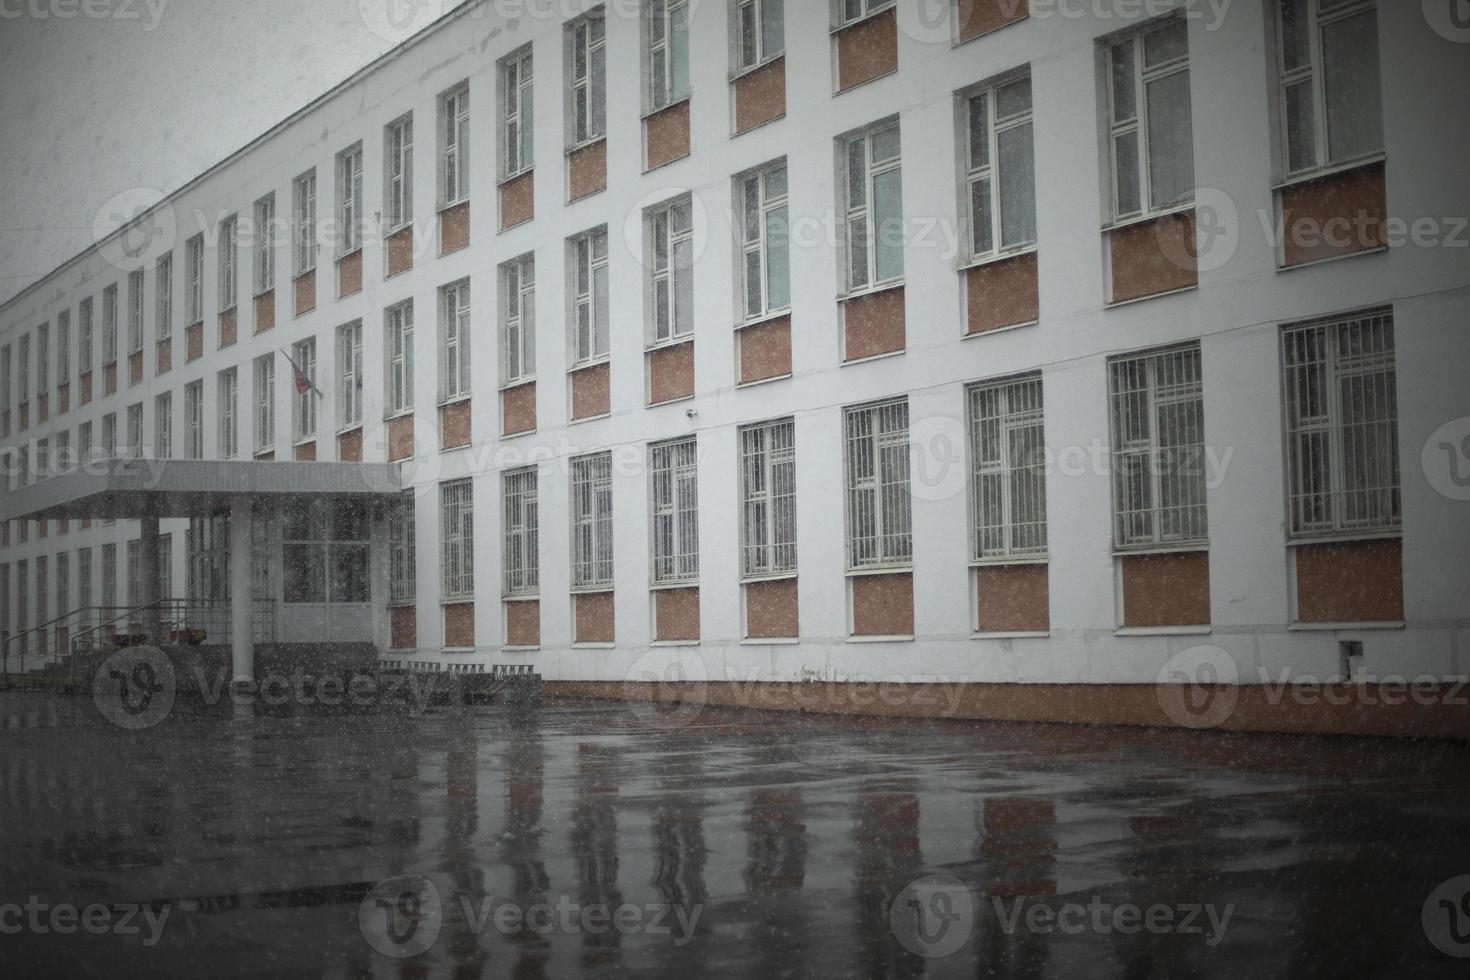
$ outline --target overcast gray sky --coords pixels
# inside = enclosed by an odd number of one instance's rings
[[[118,192],[141,186],[171,192],[334,85],[458,0],[0,0],[0,207],[0,303],[94,242],[93,223],[98,209]]]

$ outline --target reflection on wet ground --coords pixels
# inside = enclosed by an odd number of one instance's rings
[[[236,718],[231,710],[178,705],[159,727],[132,733],[108,725],[85,698],[0,694],[0,958],[9,976],[93,975],[481,977],[738,976],[1462,976],[1466,967],[1427,940],[1420,912],[1439,883],[1470,870],[1470,749],[1460,745],[999,725],[854,720],[719,710],[664,717],[612,703],[553,703],[518,717],[491,706],[400,714],[284,713]],[[27,902],[168,910],[155,945],[140,912],[136,934],[59,933],[45,916],[13,931]]]

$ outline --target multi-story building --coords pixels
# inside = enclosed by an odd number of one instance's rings
[[[615,692],[629,679],[683,677],[718,699],[748,683],[895,681],[893,711],[920,711],[932,681],[964,682],[962,715],[1150,721],[1164,716],[1131,693],[1200,663],[1251,689],[1286,679],[1454,678],[1470,659],[1470,384],[1470,262],[1466,261],[1470,137],[1453,94],[1470,84],[1470,48],[1411,4],[1316,0],[1075,7],[995,0],[640,2],[529,8],[509,24],[491,2],[461,6],[0,308],[1,440],[14,463],[0,559],[1,629],[14,637],[77,605],[128,606],[156,547],[168,596],[219,597],[247,582],[282,640],[365,640],[387,659],[444,668],[533,662],[545,678]],[[36,483],[80,453],[183,473],[160,509],[127,511],[117,484]],[[244,505],[254,565],[231,562],[227,525]]]

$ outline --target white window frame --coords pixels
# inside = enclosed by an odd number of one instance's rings
[[[128,457],[133,458],[141,458],[144,454],[144,406],[141,401],[128,406],[126,419],[128,444]]]
[[[851,26],[869,18],[895,5],[896,0],[833,0],[834,29],[840,30]]]
[[[119,286],[115,283],[104,288],[103,295],[102,352],[102,363],[104,367],[115,364],[118,357],[118,324]]]
[[[1398,535],[1402,530],[1402,500],[1397,407],[1397,381],[1393,312],[1386,307],[1283,326],[1281,344],[1284,440],[1286,444],[1288,535],[1291,540]],[[1361,417],[1349,420],[1347,414],[1355,406]],[[1311,448],[1314,444],[1325,451],[1325,460]]]
[[[649,483],[650,552],[651,583],[655,586],[691,585],[699,581],[698,445],[695,436],[690,436],[648,445]]]
[[[413,301],[408,299],[385,310],[385,410],[388,418],[411,412],[414,406],[413,379]]]
[[[17,383],[18,401],[22,406],[30,401],[31,387],[31,337],[28,333],[23,335],[18,339],[17,368]]]
[[[1104,81],[1108,146],[1107,152],[1110,192],[1109,198],[1111,223],[1123,223],[1185,209],[1193,205],[1195,179],[1194,165],[1191,64],[1188,49],[1188,22],[1180,16],[1168,15],[1151,22],[1143,28],[1103,42]],[[1155,201],[1152,177],[1152,146],[1149,134],[1150,124],[1148,86],[1179,74],[1186,75],[1191,101],[1190,128],[1190,190],[1176,201]],[[1118,148],[1122,140],[1131,140],[1135,150],[1138,208],[1124,210],[1121,199]],[[1170,30],[1183,30],[1186,43],[1185,54],[1153,66],[1146,64],[1146,48],[1149,37]],[[1120,118],[1114,81],[1116,53],[1125,47],[1130,51],[1133,115]]]
[[[902,192],[902,133],[897,120],[889,120],[840,138],[838,165],[843,178],[838,182],[842,192],[844,281],[848,294],[855,294],[883,289],[903,282],[905,259],[903,242],[898,249],[900,269],[894,274],[881,277],[879,267],[879,250],[876,245],[885,230],[873,231],[880,222],[885,228],[896,219],[899,233],[903,239],[904,226]],[[874,212],[874,189],[878,179],[897,173],[899,182],[898,215],[886,215],[879,223]],[[878,140],[891,132],[898,143],[898,153],[880,160],[876,156]],[[855,151],[862,154],[862,195],[860,201],[856,193],[852,162]],[[862,244],[862,279],[858,278],[857,260],[859,238]]]
[[[49,392],[50,382],[50,324],[41,324],[36,330],[36,362],[37,394],[45,397]]]
[[[440,484],[441,520],[441,570],[442,594],[445,601],[473,599],[474,594],[473,483],[470,477]]]
[[[56,384],[58,388],[70,384],[71,324],[71,315],[69,309],[58,312],[56,322]]]
[[[221,222],[219,230],[219,311],[223,313],[237,308],[238,302],[238,215],[230,215]]]
[[[272,352],[258,357],[253,361],[254,387],[255,451],[257,455],[274,449],[276,436],[275,429],[275,354]]]
[[[201,232],[186,241],[186,278],[185,309],[187,325],[193,325],[203,321],[203,282],[204,238]]]
[[[412,606],[416,601],[416,580],[417,576],[416,553],[416,491],[404,490],[391,502],[389,509],[389,546],[390,606]]]
[[[744,581],[792,577],[798,572],[795,423],[791,417],[743,426],[739,431],[739,444],[741,475],[741,574]]]
[[[736,198],[738,267],[736,280],[738,301],[742,323],[758,322],[790,310],[790,245],[789,222],[790,209],[787,165],[785,158],[734,177],[734,189]],[[773,302],[772,291],[774,255],[773,242],[784,235],[784,302]],[[757,293],[760,301],[752,307],[752,299]],[[779,184],[772,182],[777,172],[780,176]]]
[[[387,233],[391,235],[411,223],[413,218],[413,113],[408,113],[388,124],[384,130],[384,215]]]
[[[255,295],[259,296],[273,290],[275,286],[275,268],[276,196],[273,191],[256,200],[254,207],[255,260],[254,264],[255,282]]]
[[[1043,383],[1040,371],[968,385],[966,392],[970,471],[970,560],[974,563],[1041,561],[1048,557]]]
[[[1381,157],[1384,150],[1382,108],[1381,102],[1373,107],[1378,113],[1378,138],[1376,147],[1336,157],[1332,153],[1326,77],[1328,70],[1323,33],[1340,24],[1366,13],[1373,17],[1375,42],[1378,38],[1377,0],[1337,0],[1331,9],[1323,12],[1324,0],[1296,0],[1305,19],[1302,29],[1308,41],[1308,63],[1288,67],[1286,10],[1293,0],[1272,0],[1276,47],[1277,112],[1279,116],[1280,166],[1285,179],[1295,181],[1319,172],[1352,165]],[[1289,91],[1302,83],[1311,86],[1312,127],[1312,161],[1295,167],[1291,158],[1292,134]],[[1378,81],[1381,101],[1381,66]]]
[[[609,311],[606,307],[610,273],[607,226],[603,225],[568,239],[569,263],[572,271],[570,287],[573,368],[579,368],[606,361],[610,350]],[[600,273],[602,282],[603,302],[598,301],[598,279]]]
[[[439,403],[444,404],[469,398],[472,390],[471,375],[471,293],[470,280],[466,278],[439,289],[439,324],[440,328],[439,359]]]
[[[962,145],[966,158],[962,208],[968,219],[967,247],[973,260],[1004,257],[1032,250],[1036,247],[1036,221],[1037,205],[1035,187],[1033,104],[1030,75],[1028,71],[1009,75],[963,94],[961,99]],[[1006,221],[1008,204],[1001,191],[1008,176],[1001,162],[1001,143],[1007,136],[1018,135],[1024,130],[1031,147],[1032,167],[1023,177],[1029,188],[1029,216],[1018,216],[1030,232],[1007,239]],[[999,113],[1004,90],[1019,90],[1022,85],[1026,89],[1025,108],[1011,111],[1002,118]],[[985,129],[978,139],[984,156],[978,160],[974,151],[976,144],[977,107],[980,125]],[[983,198],[984,214],[978,205]],[[986,241],[979,239],[983,231]]]
[[[165,254],[158,259],[155,269],[156,309],[155,340],[158,345],[172,336],[173,252]]]
[[[500,94],[500,123],[498,135],[502,149],[500,163],[502,182],[516,178],[534,169],[534,66],[530,44],[500,60],[498,74]]]
[[[567,36],[570,49],[567,59],[568,81],[568,109],[571,119],[572,149],[603,140],[606,135],[606,28],[604,12],[600,7],[567,25]]]
[[[501,264],[500,281],[501,309],[500,313],[501,387],[509,387],[535,380],[535,260],[533,252]]]
[[[104,458],[108,459],[117,458],[118,434],[118,421],[116,412],[106,414],[102,418],[102,446]]]
[[[570,514],[572,551],[572,575],[571,588],[573,592],[601,592],[611,590],[614,583],[614,550],[613,527],[614,514],[611,452],[601,452],[572,458],[570,475],[571,493]]]
[[[145,295],[146,285],[144,271],[140,269],[130,272],[128,283],[129,316],[128,321],[127,350],[130,355],[142,352],[144,348],[145,328],[144,322],[146,303]]]
[[[204,450],[203,427],[203,379],[186,384],[184,390],[185,426],[185,458],[196,460],[203,458]]]
[[[470,100],[469,85],[467,80],[441,95],[439,102],[440,132],[440,194],[441,206],[446,208],[468,201],[470,191]]]
[[[317,170],[313,168],[293,179],[293,216],[294,274],[298,278],[316,269],[317,261]]]
[[[361,425],[363,420],[363,327],[361,319],[337,327],[338,405],[339,431],[344,431]]]
[[[78,311],[78,369],[79,375],[92,373],[94,365],[95,346],[94,341],[94,304],[91,296],[80,300]]]
[[[843,414],[847,569],[849,573],[881,569],[911,568],[913,563],[912,503],[909,446],[909,407],[906,397],[846,408]],[[885,477],[884,455],[895,468]],[[862,531],[871,522],[872,534]]]
[[[294,441],[298,443],[310,441],[316,437],[318,418],[316,390],[309,384],[304,392],[296,386],[293,373],[293,429]],[[314,382],[317,372],[317,346],[315,336],[296,342],[292,348],[292,356],[297,370],[301,371],[308,382]]]
[[[1203,550],[1209,544],[1202,360],[1198,341],[1108,358],[1109,413],[1112,448],[1114,548],[1118,551]],[[1192,423],[1197,439],[1187,438]]]
[[[733,76],[738,77],[784,56],[784,0],[731,0],[731,13],[733,24],[730,34],[733,46],[732,56]]]
[[[650,347],[679,342],[692,336],[694,331],[694,237],[692,196],[685,195],[654,206],[645,210],[645,226],[648,276],[646,281],[647,311],[646,344]]]
[[[691,95],[689,32],[690,5],[687,0],[647,0],[643,7],[644,53],[644,65],[647,81],[645,93],[647,113],[652,113],[687,100]],[[683,25],[683,47],[676,43],[676,25],[681,17]]]
[[[503,595],[508,598],[527,598],[539,595],[539,477],[536,467],[530,466],[502,472],[502,487],[504,520],[502,557],[503,561],[502,580]]]
[[[363,246],[363,223],[364,188],[363,179],[363,146],[360,142],[339,153],[336,158],[337,212],[339,241],[338,256],[339,260],[359,251]]]
[[[238,453],[238,370],[234,366],[218,373],[218,398],[217,409],[219,420],[219,439],[218,454],[220,459],[234,459]]]

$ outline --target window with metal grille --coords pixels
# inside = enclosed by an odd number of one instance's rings
[[[535,263],[533,254],[527,254],[500,265],[501,291],[501,384],[505,386],[522,383],[535,378]]]
[[[18,367],[17,388],[19,401],[23,404],[29,401],[31,390],[31,339],[29,333],[20,337],[18,344]]]
[[[972,561],[1046,556],[1047,533],[1042,381],[1038,373],[973,385],[968,390],[970,451],[971,455]]]
[[[187,325],[192,325],[203,321],[203,280],[204,242],[202,233],[190,238],[186,243],[186,284],[185,307]],[[104,296],[104,322],[108,319],[106,312],[107,303]],[[104,351],[107,345],[104,337]]]
[[[238,398],[238,376],[236,367],[218,373],[218,380],[219,456],[223,459],[232,459],[238,454],[238,425],[237,420]]]
[[[605,452],[573,459],[571,469],[572,582],[573,589],[585,591],[611,588],[613,581],[613,528],[612,471],[611,453]]]
[[[89,420],[81,423],[78,428],[78,462],[85,465],[91,461],[94,448],[93,437],[93,422]]]
[[[1381,310],[1283,328],[1282,355],[1288,465],[1289,529],[1294,538],[1397,530],[1401,524],[1401,506],[1393,317],[1390,311]]]
[[[167,459],[172,457],[172,393],[166,392],[155,397],[155,457],[159,459]]]
[[[653,583],[660,584],[696,582],[699,571],[697,468],[697,445],[694,437],[649,446],[651,526],[653,570]]]
[[[886,123],[872,129],[844,139],[842,146],[845,186],[843,209],[848,288],[853,291],[902,279],[904,268],[904,232],[901,185],[900,132],[898,123]]]
[[[794,420],[784,419],[743,427],[740,431],[742,516],[742,573],[745,578],[759,578],[794,574],[797,570]]]
[[[569,88],[575,145],[579,145],[602,138],[606,131],[606,83],[605,24],[603,11],[599,9],[568,25],[567,31],[571,48]]]
[[[389,511],[389,547],[390,601],[397,605],[412,605],[416,600],[416,518],[415,514],[416,496],[413,490],[401,492],[394,500]]]
[[[504,508],[503,579],[503,591],[506,596],[536,595],[539,587],[538,518],[538,472],[533,466],[502,473]]]
[[[1378,30],[1375,0],[1277,0],[1278,61],[1277,65],[1279,109],[1287,177],[1374,155],[1383,149]]]
[[[254,203],[255,222],[255,293],[259,295],[273,289],[275,284],[276,207],[275,194],[271,192]]]
[[[473,517],[472,482],[465,479],[441,484],[441,567],[443,579],[443,593],[446,598],[468,598],[474,595],[473,545]]]
[[[265,354],[254,361],[255,407],[255,447],[257,452],[269,450],[274,446],[275,430],[275,354]]]
[[[502,179],[508,179],[530,170],[534,165],[533,142],[533,65],[530,46],[502,60],[500,68],[502,121],[501,125],[502,161]]]
[[[316,218],[317,196],[317,182],[316,171],[314,168],[293,180],[293,247],[295,276],[299,276],[315,269],[317,256]]]
[[[440,402],[446,402],[466,397],[471,394],[470,355],[471,324],[470,319],[470,281],[466,279],[441,288],[439,302],[441,341],[439,345]]]
[[[226,599],[230,597],[229,580],[229,561],[230,535],[228,514],[203,518],[191,518],[186,535],[186,596],[191,599]]]
[[[83,374],[91,372],[93,368],[94,347],[93,336],[93,300],[89,297],[80,301],[78,313],[78,371]]]
[[[127,407],[127,423],[128,453],[130,457],[137,458],[142,457],[144,450],[143,404],[139,402]]]
[[[361,320],[339,326],[337,330],[338,400],[339,425],[345,429],[361,423],[363,406],[363,366],[362,325]]]
[[[172,318],[173,258],[172,253],[162,256],[158,261],[156,267],[156,314],[155,337],[158,344],[170,338],[172,331]],[[88,312],[90,320],[90,306]]]
[[[689,96],[689,12],[687,0],[650,0],[645,5],[646,68],[649,81],[648,110],[656,110],[683,100]]]
[[[57,316],[56,327],[56,382],[58,386],[69,384],[70,380],[70,359],[71,319],[69,311],[60,311]]]
[[[902,399],[873,405],[850,408],[845,411],[848,543],[848,567],[852,569],[910,565],[912,556],[910,469],[908,435],[909,417],[907,400]]]
[[[455,205],[468,199],[470,175],[469,162],[470,108],[468,83],[464,83],[443,95],[440,100],[442,181],[441,198],[445,206]]]
[[[861,20],[894,5],[895,0],[834,0],[835,6],[836,23],[840,26],[846,26]]]
[[[387,411],[390,416],[411,410],[413,406],[413,313],[412,300],[387,309],[385,316],[386,327],[385,350],[387,363],[386,378]]]
[[[232,214],[221,222],[219,230],[219,310],[225,312],[236,308],[238,300],[238,283],[237,279],[238,257],[238,217]]]
[[[36,354],[37,388],[38,394],[45,395],[49,389],[49,324],[41,324],[37,330],[37,350]]]
[[[1109,359],[1108,366],[1111,410],[1115,545],[1119,550],[1181,545],[1205,545],[1208,540],[1201,363],[1199,343]]]
[[[389,232],[395,231],[412,221],[413,170],[412,166],[413,138],[412,114],[390,123],[385,129],[385,213]]]
[[[741,71],[749,70],[776,58],[784,53],[784,21],[783,0],[735,0],[738,47],[738,64]]]
[[[790,307],[790,258],[788,188],[786,164],[784,160],[735,179],[741,212],[740,229],[741,267],[740,288],[743,299],[743,318],[748,321],[760,319]]]
[[[338,254],[341,258],[362,248],[363,196],[363,172],[362,143],[358,144],[338,154],[336,159],[337,211],[340,238]]]
[[[102,417],[102,447],[104,458],[113,458],[117,457],[118,438],[117,413],[110,413]]]
[[[574,366],[581,366],[605,359],[609,351],[608,288],[608,247],[607,230],[605,226],[574,237],[570,242],[574,287],[572,291],[575,356]]]
[[[190,383],[184,389],[186,435],[185,456],[189,459],[203,459],[203,380]]]
[[[141,269],[129,274],[128,353],[142,352],[144,344],[145,275]]]
[[[105,288],[103,293],[102,362],[104,366],[114,364],[117,359],[118,325],[118,286],[114,284]]]
[[[968,171],[967,180],[972,257],[981,257],[1023,249],[1036,243],[1036,210],[1032,124],[1032,97],[1030,76],[1009,79],[970,95],[965,99]]]
[[[311,384],[317,373],[317,354],[315,338],[309,338],[292,345],[293,373],[293,436],[297,442],[315,437],[317,429],[317,393]],[[296,381],[295,372],[300,372],[301,379]]]
[[[650,339],[655,344],[686,336],[693,332],[693,238],[691,197],[685,196],[678,200],[654,207],[644,213],[651,255],[648,285],[650,300]]]
[[[1191,201],[1194,193],[1193,146],[1187,24],[1183,18],[1170,16],[1129,37],[1109,43],[1105,55],[1108,84],[1109,159],[1112,182],[1112,218],[1118,220],[1168,209]]]

